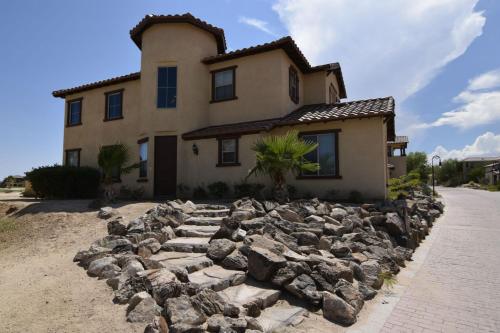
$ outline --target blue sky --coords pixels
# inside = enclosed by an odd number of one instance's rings
[[[99,0],[73,1],[62,0],[28,1],[18,0],[1,3],[0,12],[0,30],[3,36],[0,51],[0,178],[10,174],[21,174],[36,166],[58,163],[62,160],[62,145],[64,102],[51,96],[52,91],[129,73],[140,70],[140,51],[129,38],[129,31],[146,13],[164,14],[188,12],[225,30],[229,49],[236,49],[269,41],[290,34],[313,64],[339,61],[342,66],[349,100],[394,95],[397,102],[397,132],[411,135],[410,151],[421,150],[431,153],[436,152],[446,157],[461,157],[473,155],[500,155],[500,2],[495,0],[421,0],[417,1],[329,0],[267,0],[245,1],[227,0],[197,1],[165,1]]]

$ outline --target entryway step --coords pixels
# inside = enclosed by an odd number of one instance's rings
[[[173,267],[186,269],[189,274],[194,272],[213,265],[213,261],[207,257],[206,257],[205,253],[172,252],[165,251],[161,251],[147,259],[157,262],[158,265],[162,267],[167,268]]]
[[[247,282],[236,286],[232,286],[217,293],[227,302],[241,308],[247,307],[250,303],[255,303],[259,304],[261,309],[264,309],[269,307],[276,303],[281,294],[280,290],[266,288],[253,283],[253,280],[251,285]]]
[[[195,217],[191,217],[186,220],[184,224],[185,225],[189,225],[208,226],[220,226],[222,222],[223,218],[224,217],[206,217],[199,216]]]
[[[175,229],[176,236],[181,237],[210,237],[216,233],[219,229],[221,227],[217,226],[213,226],[207,225],[209,226],[189,225],[182,225]]]
[[[161,249],[165,251],[186,252],[194,252],[198,253],[207,252],[208,247],[210,238],[208,237],[178,237],[180,238],[175,238],[167,241],[163,243]]]
[[[196,210],[190,215],[195,216],[214,217],[223,217],[228,216],[230,210],[228,209],[202,209],[200,210]]]
[[[238,285],[244,282],[246,278],[245,272],[233,270],[229,270],[217,265],[214,265],[195,272],[188,275],[189,281],[198,285],[200,290],[207,288],[211,288],[215,291],[220,291],[232,286]]]
[[[259,323],[263,329],[264,333],[268,333],[280,331],[285,328],[289,326],[295,326],[301,323],[304,319],[308,312],[307,310],[301,307],[290,305],[286,303],[278,303],[273,306],[266,309],[262,311],[260,316],[256,318]]]

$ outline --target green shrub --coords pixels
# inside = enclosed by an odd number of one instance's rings
[[[485,170],[484,166],[480,166],[482,165],[474,167],[472,170],[471,169],[468,173],[467,178],[467,182],[483,183],[485,175]]]
[[[14,230],[17,228],[17,224],[16,224],[14,219],[5,217],[4,218],[0,218],[0,233],[9,232]]]
[[[437,168],[436,176],[440,184],[447,186],[452,186],[452,187],[460,185],[462,182],[462,176],[463,172],[461,163],[455,159],[449,159],[444,161],[443,161],[441,166]]]
[[[37,197],[46,198],[72,199],[77,198],[94,198],[97,196],[101,177],[100,172],[96,169],[88,167],[74,167],[54,165],[36,168],[26,174],[27,178],[31,183],[33,191]]]
[[[354,190],[350,192],[348,197],[348,201],[352,203],[360,203],[363,201],[363,197],[361,193],[362,192],[356,191],[358,190]]]
[[[196,199],[205,199],[208,197],[207,192],[202,186],[197,186],[193,191],[193,198]]]
[[[258,183],[252,183],[242,182],[244,183],[236,184],[234,186],[234,193],[237,198],[247,197],[251,197],[261,199],[262,197],[262,191],[265,187],[265,185]]]
[[[210,196],[214,197],[219,199],[225,197],[229,192],[229,186],[224,182],[220,181],[209,184],[207,187],[210,194]]]
[[[414,171],[418,172],[420,180],[425,183],[429,179],[430,167],[427,162],[427,156],[425,152],[412,152],[407,155],[406,161],[407,169],[408,174],[409,173]]]
[[[418,170],[414,170],[406,175],[404,175],[398,178],[393,178],[389,179],[389,199],[393,200],[402,199],[406,198],[411,190],[423,186],[422,182],[420,178],[420,174]]]
[[[496,184],[496,185],[491,184],[487,186],[487,190],[490,191],[494,192],[499,191],[500,191],[500,184]]]

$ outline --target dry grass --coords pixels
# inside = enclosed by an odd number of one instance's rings
[[[11,232],[17,229],[17,225],[14,219],[13,218],[3,217],[5,218],[0,218],[0,233],[6,233]]]

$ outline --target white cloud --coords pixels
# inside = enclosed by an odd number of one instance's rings
[[[500,156],[500,134],[495,134],[491,132],[486,132],[476,138],[474,142],[470,145],[466,145],[463,149],[457,149],[449,150],[442,146],[437,146],[432,153],[428,155],[428,159],[429,158],[435,155],[439,155],[442,160],[451,159],[463,159],[467,157],[478,156]]]
[[[278,0],[273,8],[303,51],[313,64],[318,64],[339,61],[342,66],[349,97],[354,98],[379,97],[389,95],[395,96],[399,103],[427,85],[444,66],[464,53],[473,41],[482,34],[485,18],[482,13],[474,10],[477,0],[403,0],[384,1],[362,0]]]
[[[268,22],[259,19],[253,18],[244,17],[240,17],[238,22],[246,24],[273,36],[277,36],[276,35],[272,30],[268,28]]]
[[[500,69],[491,71],[478,76],[469,81],[468,87],[453,99],[454,101],[461,104],[458,108],[444,113],[433,123],[416,125],[416,127],[423,128],[446,126],[446,125],[455,127],[465,129],[480,125],[489,124],[500,120],[500,89],[495,90],[490,88],[500,87]]]

